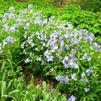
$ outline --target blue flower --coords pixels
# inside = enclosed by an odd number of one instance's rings
[[[16,31],[15,26],[11,26],[9,29],[9,33],[10,32],[12,33]]]
[[[86,52],[83,56],[83,59],[90,61],[91,61],[91,60],[90,56],[89,58]]]
[[[69,101],[76,101],[76,97],[73,95],[69,97],[68,100]]]
[[[86,35],[86,39],[85,37],[86,41],[91,42],[93,39],[91,35]]]
[[[15,40],[13,37],[9,36],[5,39],[5,42],[9,43],[13,43]]]
[[[70,59],[68,63],[71,68],[79,68],[78,64],[72,59]]]
[[[91,67],[88,69],[87,70],[86,72],[87,76],[91,76],[93,72],[92,68]]]
[[[69,56],[65,56],[65,58],[63,60],[63,64],[68,63],[69,58],[67,57]]]
[[[54,57],[55,56],[48,56],[47,58],[47,62],[53,61]]]
[[[56,77],[57,82],[58,81],[63,81],[63,77],[59,75]]]
[[[67,84],[69,83],[70,79],[69,80],[68,76],[66,76],[63,81]]]
[[[68,64],[64,64],[64,68],[66,69],[70,67],[69,66]]]

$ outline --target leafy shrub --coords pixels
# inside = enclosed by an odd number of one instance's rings
[[[74,26],[74,27],[78,28],[82,28],[86,29],[92,33],[96,34],[97,35],[101,34],[100,27],[101,29],[101,19],[100,21],[96,14],[93,13],[89,11],[80,10],[82,9],[78,6],[73,4],[74,5],[70,4],[72,5],[69,5],[63,8],[60,8],[54,11],[54,9],[52,12],[48,10],[49,11],[45,11],[45,12],[47,16],[52,15],[56,16],[56,18],[62,21],[66,21],[71,22]]]
[[[101,11],[101,1],[99,0],[91,0],[93,1],[89,0],[83,0],[82,3],[82,8],[88,10],[95,11],[93,12]]]

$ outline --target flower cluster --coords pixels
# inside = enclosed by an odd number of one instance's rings
[[[8,45],[13,44],[16,40],[14,37],[10,36],[7,37],[3,40],[2,41],[0,44],[0,54],[4,53],[3,52],[3,50],[7,44]]]
[[[72,95],[72,96],[69,97],[68,101],[76,101],[76,97]]]

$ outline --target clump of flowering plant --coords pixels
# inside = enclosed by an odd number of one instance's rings
[[[101,47],[96,41],[94,36],[85,29],[81,29],[79,30],[75,29],[71,23],[60,23],[55,17],[51,17],[47,18],[48,17],[43,16],[41,12],[34,12],[33,10],[29,9],[29,7],[33,7],[29,5],[28,9],[25,9],[21,10],[17,13],[15,13],[13,8],[10,8],[10,11],[9,11],[3,15],[2,20],[2,32],[18,35],[21,43],[20,45],[21,53],[20,53],[22,56],[21,60],[24,59],[23,63],[28,66],[31,66],[31,69],[34,69],[34,73],[41,71],[41,72],[45,74],[45,76],[50,75],[57,81],[60,85],[60,89],[64,88],[63,89],[71,94],[74,94],[68,98],[69,101],[74,101],[77,99],[86,100],[85,99],[86,94],[90,95],[92,91],[96,90],[95,89],[92,85],[96,84],[99,80],[98,68],[99,62],[97,62],[99,56],[95,57],[93,57],[97,54],[101,53]],[[12,43],[16,40],[9,36],[5,39],[6,44],[7,43]],[[73,95],[80,96],[77,98]],[[94,82],[95,77],[96,81]],[[63,86],[62,88],[61,86],[62,84]]]
[[[49,18],[47,21],[42,15],[41,20],[34,21],[33,26],[37,26],[38,30],[34,32],[30,35],[27,35],[24,42],[21,45],[23,49],[23,53],[27,56],[25,62],[27,64],[33,63],[33,69],[34,67],[37,71],[37,64],[40,65],[40,69],[47,75],[50,75],[56,79],[61,84],[65,84],[66,87],[67,85],[67,90],[73,93],[73,92],[77,93],[79,89],[83,89],[81,93],[88,93],[94,90],[91,86],[92,81],[91,79],[95,77],[97,77],[96,67],[96,61],[94,64],[95,58],[92,56],[97,53],[101,51],[101,47],[98,43],[95,47],[95,37],[90,33],[86,30],[83,29],[79,30],[74,29],[72,25],[70,24],[64,25],[66,24],[58,24],[60,23],[52,18]],[[77,99],[73,97],[70,97],[69,99],[70,101],[74,101]],[[45,19],[46,22],[45,23],[43,19]]]

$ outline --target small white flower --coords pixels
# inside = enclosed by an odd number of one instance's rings
[[[65,69],[70,67],[69,66],[68,64],[64,64],[64,67]]]
[[[24,38],[27,38],[28,33],[29,32],[25,31],[24,36]]]
[[[38,61],[41,61],[41,58],[40,57],[36,57],[37,62]]]
[[[14,33],[16,31],[15,26],[11,26],[9,29],[9,32]]]
[[[81,75],[82,78],[84,78],[86,74],[83,72]]]
[[[28,44],[32,44],[33,43],[33,39],[29,37],[28,36],[28,41],[27,39]]]
[[[76,81],[77,79],[76,77],[76,73],[72,73],[74,74],[71,74],[71,79]]]
[[[33,8],[33,4],[29,4],[28,7],[28,8],[32,9],[30,8]]]
[[[26,64],[30,62],[30,59],[28,57],[25,61]]]
[[[26,50],[24,48],[23,53],[26,54],[27,54]]]
[[[9,28],[8,24],[3,24],[4,29],[7,31]]]
[[[67,76],[62,80],[67,84],[68,84],[70,80],[68,76]]]
[[[9,8],[10,13],[11,12],[14,12],[15,10],[15,8],[13,6]]]
[[[24,41],[21,45],[21,48],[24,49],[25,42]]]
[[[88,54],[86,52],[83,56],[83,59],[90,61],[91,61],[91,57],[88,57]]]
[[[89,92],[90,88],[84,88],[85,93],[86,92]]]
[[[65,56],[62,62],[64,63],[62,64],[68,63],[69,58],[67,57],[69,56]]]
[[[54,56],[50,56],[48,57],[47,58],[47,62],[53,61]]]

